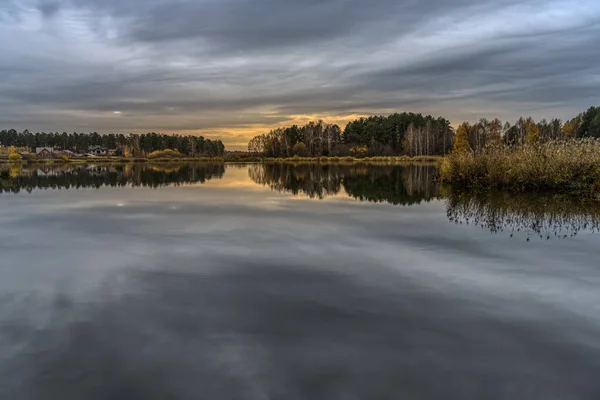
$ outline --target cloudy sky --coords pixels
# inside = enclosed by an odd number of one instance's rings
[[[519,115],[567,118],[600,101],[600,2],[596,0],[125,0],[0,0],[0,127],[34,131],[163,132],[195,132],[224,141],[228,148],[244,148],[249,137],[272,127],[319,118],[342,124],[360,115],[383,114],[398,111],[413,111],[445,116],[455,124],[463,120],[475,120],[483,116],[514,120]]]

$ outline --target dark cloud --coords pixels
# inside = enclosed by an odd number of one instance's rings
[[[596,42],[600,34],[600,5],[590,0],[573,3],[566,1],[383,0],[372,1],[348,0],[277,1],[273,0],[217,0],[167,2],[155,0],[0,0],[0,35],[12,38],[0,44],[4,56],[0,63],[0,120],[21,129],[69,130],[94,125],[93,131],[140,129],[212,129],[221,132],[235,127],[280,124],[298,114],[343,116],[407,110],[441,114],[456,122],[489,113],[511,119],[524,112],[539,117],[569,117],[599,100],[597,95],[600,52]]]
[[[423,21],[457,7],[468,7],[479,3],[471,0],[459,0],[452,2],[436,0],[413,1],[378,0],[374,2],[365,2],[361,0],[294,0],[282,2],[275,0],[207,1],[180,1],[176,6],[160,1],[140,1],[135,8],[120,1],[74,0],[75,4],[83,8],[89,7],[117,18],[122,18],[124,22],[121,26],[124,37],[135,40],[159,42],[177,39],[202,38],[217,46],[246,51],[258,48],[282,47],[308,44],[313,45],[326,41],[351,36],[355,33],[368,30],[406,32]],[[374,26],[373,21],[381,22]]]
[[[41,0],[38,5],[38,8],[44,17],[49,18],[55,15],[59,12],[61,6],[61,2],[60,1],[50,0]]]

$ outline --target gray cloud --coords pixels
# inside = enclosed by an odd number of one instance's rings
[[[0,49],[5,56],[0,61],[0,121],[18,129],[111,131],[118,130],[195,130],[238,138],[234,145],[239,145],[246,139],[234,133],[239,129],[250,130],[284,123],[296,115],[345,116],[407,110],[444,115],[455,123],[484,116],[514,119],[523,112],[538,118],[566,118],[599,101],[600,50],[595,42],[600,35],[600,5],[591,0],[577,2],[532,0],[522,1],[427,0],[423,1],[297,0],[283,2],[272,0],[181,0],[174,3],[154,0],[0,0],[1,37]]]
[[[38,5],[39,10],[45,18],[50,18],[57,14],[61,7],[61,3],[58,1],[40,1]]]

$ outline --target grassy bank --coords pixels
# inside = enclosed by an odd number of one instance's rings
[[[454,153],[438,162],[440,180],[455,186],[477,188],[489,188],[514,191],[538,191],[569,192],[597,196],[600,192],[600,140],[586,139],[537,144],[520,147],[507,147],[503,146],[491,147],[480,153],[465,152]]]

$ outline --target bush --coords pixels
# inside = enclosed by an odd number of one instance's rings
[[[19,154],[14,152],[8,156],[8,160],[11,161],[20,161],[22,158],[23,157]]]
[[[303,142],[299,142],[293,146],[292,150],[294,154],[295,155],[301,157],[305,157],[308,155],[308,151],[306,146]]]
[[[335,144],[331,152],[331,156],[338,157],[345,157],[350,155],[350,150],[348,146],[344,144],[337,144],[336,146]]]
[[[65,155],[61,155],[56,159],[62,162],[63,162],[67,163],[72,161]]]
[[[150,159],[171,158],[181,158],[185,156],[176,149],[163,149],[165,150],[160,150],[154,151],[148,155],[149,160]]]
[[[368,156],[368,147],[363,145],[364,146],[356,146],[351,148],[350,150],[350,154],[355,157],[360,158]]]

